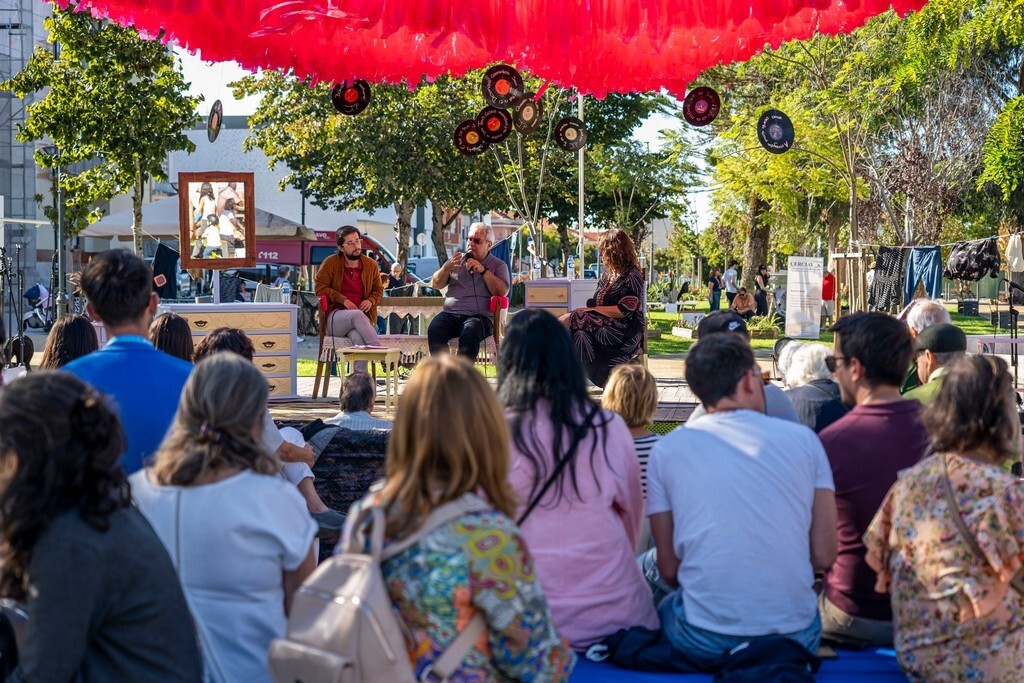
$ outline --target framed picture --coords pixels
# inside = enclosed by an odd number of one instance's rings
[[[207,172],[203,173],[179,173],[178,178],[180,222],[179,235],[181,265],[183,269],[205,269],[220,270],[239,267],[254,267],[256,262],[254,179],[253,173]]]

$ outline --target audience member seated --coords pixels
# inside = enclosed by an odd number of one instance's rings
[[[510,481],[518,499],[517,522],[535,560],[537,574],[560,632],[566,636],[574,649],[581,650],[615,632],[637,626],[656,629],[658,622],[650,591],[634,558],[644,517],[640,470],[632,438],[622,418],[593,404],[587,394],[584,373],[567,332],[549,312],[529,308],[516,314],[507,327],[498,360],[498,393],[508,415],[512,454]]]
[[[749,345],[749,336],[745,321],[732,311],[718,311],[705,316],[697,326],[698,338],[703,338],[712,334],[731,333],[740,337]],[[793,404],[781,388],[771,383],[765,383],[764,388],[766,407],[764,411],[766,415],[799,424],[799,419]],[[687,422],[692,421],[707,414],[705,407],[702,403],[691,414]]]
[[[322,535],[337,537],[344,525],[344,516],[339,512],[329,509],[319,496],[315,488],[312,469],[314,458],[312,448],[307,445],[299,446],[286,440],[274,423],[268,407],[264,405],[262,411],[262,426],[260,444],[263,449],[277,457],[282,462],[281,475],[298,489],[305,500],[310,513],[320,526]],[[241,330],[230,328],[217,328],[199,342],[194,355],[196,363],[219,352],[230,352],[241,356],[252,364],[254,357],[254,347],[250,339]]]
[[[754,317],[757,305],[753,296],[749,293],[745,287],[741,287],[730,305],[730,310],[746,320]]]
[[[287,612],[293,593],[316,565],[311,545],[317,529],[300,495],[277,475],[279,462],[259,444],[268,391],[266,380],[252,363],[232,353],[218,353],[199,362],[184,389],[175,422],[155,457],[155,465],[130,477],[136,503],[168,550],[176,567],[199,634],[205,665],[215,680],[271,683],[266,652],[272,639],[284,636]]]
[[[375,401],[376,385],[372,377],[364,372],[355,372],[345,378],[340,392],[339,401],[340,412],[332,418],[325,419],[323,423],[342,427],[355,431],[362,431],[380,429],[389,431],[392,427],[392,422],[375,418],[371,414]]]
[[[926,405],[931,403],[941,386],[942,382],[952,363],[965,355],[967,346],[966,335],[961,329],[950,323],[941,323],[928,327],[914,338],[914,354],[919,382],[919,386],[906,392],[904,396],[909,399],[915,399]]]
[[[511,282],[507,264],[490,253],[495,238],[491,226],[478,222],[472,224],[469,229],[466,254],[456,250],[451,258],[432,275],[431,287],[438,289],[447,288],[442,312],[437,314],[429,324],[427,331],[430,354],[449,353],[449,340],[459,338],[458,353],[475,363],[480,346],[486,338],[494,334],[490,305],[491,296],[507,296]]]
[[[193,361],[194,347],[192,331],[186,319],[174,312],[167,312],[156,317],[151,324],[149,330],[149,339],[156,349],[180,359],[191,363]]]
[[[627,233],[616,228],[603,233],[598,245],[604,267],[594,297],[588,300],[585,307],[575,309],[559,318],[568,328],[578,355],[582,361],[588,378],[593,384],[603,387],[612,368],[628,362],[636,356],[643,347],[646,324],[644,305],[646,286],[633,241]]]
[[[832,354],[832,350],[820,344],[791,344],[795,349],[790,357],[785,379],[788,388],[784,391],[793,404],[801,423],[818,433],[846,414],[848,409],[842,402],[839,385],[834,381],[826,362]]]
[[[708,409],[707,415],[668,434],[654,447],[650,463],[647,507],[656,548],[656,564],[660,579],[679,588],[661,602],[658,610],[664,632],[670,643],[700,665],[711,666],[724,652],[752,639],[772,635],[791,638],[813,653],[818,647],[821,631],[813,585],[815,572],[829,568],[836,555],[836,520],[832,478],[825,453],[813,432],[804,426],[766,417],[763,380],[748,343],[738,334],[703,335],[688,353],[685,374],[688,384]],[[645,565],[651,569],[650,557],[644,558]]]
[[[911,336],[906,326],[890,315],[874,312],[858,313],[840,318],[832,328],[835,334],[835,356],[826,359],[840,387],[843,403],[854,406],[847,414],[819,433],[831,465],[836,491],[839,551],[837,560],[824,577],[820,606],[824,636],[835,642],[856,645],[889,645],[892,641],[890,595],[875,590],[876,575],[865,561],[864,533],[899,472],[917,463],[925,453],[929,439],[920,418],[921,404],[901,397],[900,384],[911,357]]]
[[[410,657],[418,680],[433,680],[428,669],[457,633],[479,613],[487,624],[486,641],[478,641],[449,680],[456,681],[567,681],[576,658],[557,632],[534,565],[531,552],[512,519],[517,499],[509,484],[509,437],[499,404],[483,376],[465,360],[441,354],[419,364],[405,388],[391,435],[383,487],[352,507],[345,541],[367,529],[354,526],[369,505],[383,507],[386,517],[384,555],[390,545],[409,537],[420,528],[430,510],[458,500],[468,511],[382,562],[382,571],[401,620],[409,627]]]
[[[951,318],[948,310],[940,302],[926,299],[917,299],[912,301],[902,313],[904,317],[912,338],[916,337],[927,328],[940,323],[951,323]],[[901,393],[906,393],[921,384],[916,367],[916,359],[912,359],[905,371],[905,375],[901,386]]]
[[[889,492],[866,534],[867,563],[878,572],[878,593],[891,592],[896,648],[901,666],[912,681],[1018,681],[1024,664],[1024,595],[1010,581],[1020,580],[1024,554],[1024,489],[1017,478],[1002,471],[999,465],[1016,451],[1021,431],[1012,396],[1013,381],[1003,360],[980,354],[955,361],[923,418],[931,434],[932,455],[903,473]]]
[[[648,462],[650,451],[659,439],[658,434],[652,432],[647,428],[653,423],[658,403],[657,383],[653,375],[641,365],[620,365],[612,370],[602,396],[602,407],[617,413],[624,419],[633,439],[641,474],[641,483],[643,494],[646,500]]]
[[[52,370],[60,368],[77,359],[96,351],[99,347],[96,332],[88,318],[82,315],[72,314],[67,314],[56,321],[48,334],[42,358],[38,370]]]
[[[117,248],[97,254],[82,270],[80,285],[87,299],[87,310],[91,318],[102,323],[110,340],[102,349],[69,363],[65,369],[107,394],[114,402],[126,434],[126,447],[122,463],[129,474],[139,470],[149,456],[155,452],[172,422],[183,387],[192,369],[191,364],[156,350],[148,338],[149,326],[158,305],[158,296],[153,290],[153,276],[151,268],[144,260],[128,251]]]
[[[118,420],[95,391],[69,373],[60,373],[33,373],[10,384],[0,394],[0,434],[4,435],[0,466],[0,557],[4,570],[0,577],[0,596],[24,604],[30,617],[18,654],[18,667],[7,682],[74,681],[129,681],[140,683],[196,683],[202,679],[202,665],[193,623],[171,561],[155,533],[133,504],[121,460],[125,438]]]

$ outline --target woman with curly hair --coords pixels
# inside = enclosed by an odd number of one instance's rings
[[[618,229],[611,229],[601,236],[599,247],[605,269],[599,281],[595,298],[588,300],[586,307],[576,309],[559,318],[568,327],[589,379],[595,384],[603,387],[612,368],[631,360],[640,350],[646,330],[646,323],[643,305],[645,282],[639,264],[635,247],[629,235]]]
[[[26,603],[29,618],[17,669],[7,681],[53,681],[162,683],[166,681],[198,683],[203,676],[194,626],[171,561],[151,527],[134,506],[121,462],[125,441],[120,422],[92,388],[66,372],[40,372],[19,379],[0,391],[0,573],[0,596]]]

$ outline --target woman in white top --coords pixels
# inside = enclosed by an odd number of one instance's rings
[[[267,395],[267,382],[251,363],[236,354],[220,353],[199,363],[184,387],[174,423],[156,455],[154,465],[130,477],[133,497],[171,556],[198,628],[206,669],[216,683],[270,683],[266,652],[272,639],[285,635],[287,609],[294,591],[316,566],[311,545],[317,529],[299,492],[277,475],[281,463],[259,446]]]

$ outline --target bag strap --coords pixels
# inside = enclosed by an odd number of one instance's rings
[[[955,522],[961,535],[967,543],[973,553],[987,565],[989,561],[980,547],[975,538],[963,520],[960,508],[956,500],[956,496],[951,483],[948,468],[947,457],[944,453],[941,457],[944,475],[942,482],[946,497],[952,508],[954,522]]]
[[[534,509],[540,502],[549,489],[560,476],[565,467],[572,459],[578,446],[587,430],[591,425],[595,416],[600,409],[595,404],[588,415],[575,431],[569,448],[557,464],[554,470],[539,492],[530,503],[517,521],[517,526],[521,526]]]

